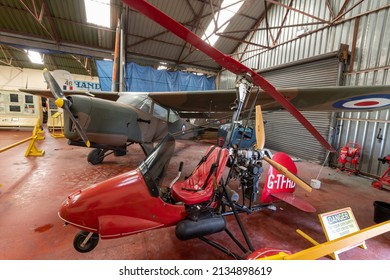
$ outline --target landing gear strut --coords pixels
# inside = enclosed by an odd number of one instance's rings
[[[88,162],[94,165],[100,164],[104,159],[107,156],[113,153],[114,153],[115,156],[122,156],[126,155],[127,151],[126,150],[127,145],[122,149],[117,148],[119,149],[112,150],[100,148],[96,148],[94,149],[89,153],[87,158]]]

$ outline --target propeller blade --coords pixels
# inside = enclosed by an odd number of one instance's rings
[[[73,114],[70,110],[71,102],[65,96],[57,82],[51,74],[47,69],[44,69],[43,72],[44,77],[54,97],[56,98],[55,103],[57,106],[65,110],[69,115],[71,119],[74,124],[77,131],[88,148],[89,146],[90,148],[90,142],[85,132],[80,124]]]
[[[77,131],[81,137],[83,141],[87,147],[90,147],[90,142],[86,134],[78,121],[71,112],[66,102],[64,107],[61,107],[67,111],[68,111],[69,115],[72,120],[73,124],[74,124]]]
[[[264,148],[265,143],[265,139],[264,124],[262,115],[261,106],[257,104],[256,109],[255,125],[256,141],[257,149],[261,150],[262,149]]]
[[[279,172],[291,180],[297,185],[301,187],[307,191],[311,193],[312,189],[309,185],[287,169],[287,168],[266,156],[265,154],[264,156],[264,160],[272,166]],[[264,149],[265,139],[264,124],[262,115],[261,106],[257,104],[256,109],[255,125],[256,141],[257,149]]]
[[[204,41],[194,33],[173,19],[144,0],[123,0],[127,5],[141,13],[195,47],[210,57],[223,67],[237,75],[246,73],[252,77],[253,83],[262,88],[262,89],[279,103],[299,121],[323,146],[331,152],[337,152],[316,129],[293,105],[266,80],[254,71],[231,57],[224,54]]]

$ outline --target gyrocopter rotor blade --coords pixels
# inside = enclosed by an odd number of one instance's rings
[[[63,109],[68,113],[74,124],[77,131],[83,140],[87,147],[90,147],[90,142],[85,132],[80,124],[73,114],[70,110],[70,108],[72,104],[70,100],[66,98],[60,87],[57,82],[51,74],[47,69],[43,69],[43,75],[52,93],[56,100],[55,99],[55,104],[59,107]]]
[[[294,174],[282,165],[276,162],[265,155],[264,155],[263,159],[279,172],[291,180],[297,185],[301,187],[307,191],[311,193],[312,189],[309,185]],[[256,141],[257,149],[261,150],[262,149],[264,148],[265,140],[264,124],[262,115],[261,106],[257,105],[256,108],[256,116],[255,120],[256,124],[255,125]]]
[[[165,28],[201,51],[217,62],[218,64],[237,75],[248,74],[253,81],[253,83],[260,87],[280,104],[298,120],[328,151],[337,152],[327,141],[303,115],[280,93],[267,81],[256,72],[229,56],[224,54],[204,41],[194,33],[173,19],[144,0],[123,0],[127,5],[143,14],[152,20]]]

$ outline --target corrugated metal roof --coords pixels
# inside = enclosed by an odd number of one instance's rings
[[[110,28],[103,28],[86,22],[86,15],[83,1],[75,0],[0,0],[0,63],[17,67],[26,67],[41,68],[42,66],[31,64],[25,54],[16,48],[22,49],[29,48],[45,52],[45,67],[52,71],[60,66],[67,70],[80,74],[90,73],[96,75],[94,64],[95,59],[111,58],[114,50],[115,32],[117,21],[123,11],[127,13],[127,44],[126,48],[128,60],[144,65],[156,66],[160,61],[168,62],[171,69],[203,69],[213,72],[219,71],[221,67],[212,60],[157,24],[123,4],[121,0],[111,0],[110,4],[112,19]],[[363,10],[380,8],[389,1],[320,1],[307,5],[313,1],[269,0],[265,1],[253,0],[236,0],[245,1],[238,13],[232,18],[223,35],[214,46],[225,54],[239,53],[234,57],[244,62],[251,68],[267,67],[280,63],[285,60],[292,60],[317,53],[307,53],[308,48],[300,47],[315,44],[305,37],[300,40],[287,42],[293,38],[300,27],[305,25],[309,31],[322,26],[332,26],[331,20],[341,20],[358,14]],[[146,0],[150,3],[201,36],[219,9],[222,0]],[[328,48],[341,38],[353,34],[341,34],[337,26],[330,33],[325,31],[322,41],[328,44],[316,42],[319,48]],[[291,58],[281,57],[283,49],[291,49]],[[269,45],[276,54],[263,53]],[[265,3],[268,8],[268,27],[265,20]],[[320,18],[328,22],[312,26]],[[280,47],[274,50],[273,38]],[[282,21],[288,12],[287,22]],[[253,29],[262,29],[253,33]],[[379,38],[373,38],[374,44]],[[277,4],[277,9],[271,9]],[[336,13],[341,13],[339,19]],[[253,42],[248,46],[247,41]],[[374,20],[372,26],[376,26]]]
[[[119,0],[110,0],[112,20],[110,28],[103,28],[86,22],[85,10],[83,1],[75,0],[0,0],[0,63],[23,68],[42,68],[43,66],[30,63],[25,53],[19,50],[30,48],[45,52],[45,65],[50,71],[61,67],[73,73],[96,75],[94,63],[87,63],[88,70],[80,62],[80,57],[86,57],[92,62],[96,59],[111,58],[114,50],[116,24],[122,10],[127,11],[127,51],[130,59],[144,65],[155,65],[160,61],[165,61],[180,69],[187,67],[218,71],[220,67],[213,61],[146,17],[128,8]],[[213,17],[213,11],[217,11],[221,0],[213,0],[213,9],[210,5],[210,1],[202,0],[167,0],[163,1],[155,0],[149,0],[150,3],[201,36]],[[264,9],[263,1],[246,0],[240,12],[232,19],[232,23],[227,30],[252,28],[261,17]],[[235,50],[247,32],[241,32],[234,35],[237,40],[221,37],[215,46],[223,52],[229,54]]]

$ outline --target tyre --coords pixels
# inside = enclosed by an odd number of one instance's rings
[[[89,232],[85,231],[80,231],[75,237],[73,243],[74,249],[81,253],[85,253],[89,252],[94,249],[97,245],[99,241],[99,236],[97,233],[93,233],[89,240],[87,242],[83,247],[82,244],[87,236],[88,236]]]
[[[88,162],[94,165],[98,164],[102,162],[104,158],[104,150],[100,149],[94,149],[89,153],[87,158]]]

